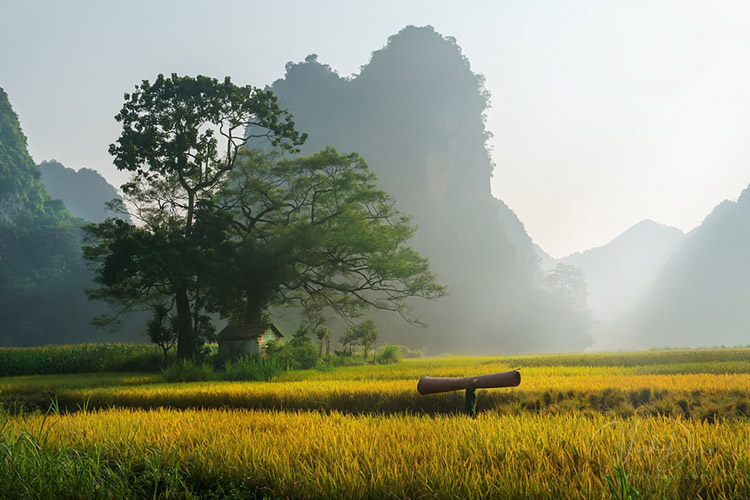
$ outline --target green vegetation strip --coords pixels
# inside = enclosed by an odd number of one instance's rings
[[[67,374],[105,372],[158,372],[164,365],[164,356],[158,346],[139,344],[81,344],[24,348],[0,348],[0,377],[46,374]]]

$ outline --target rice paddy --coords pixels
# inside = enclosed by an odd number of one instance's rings
[[[0,378],[0,399],[7,409],[0,421],[0,486],[5,498],[211,498],[750,498],[750,348],[613,354],[416,359],[389,366],[348,367],[322,371],[289,372],[271,382],[213,382],[166,384],[155,374],[102,374],[89,378],[79,375]],[[523,376],[521,387],[478,390],[478,418],[464,416],[462,392],[421,396],[415,391],[419,375],[458,376],[488,373],[518,368]],[[52,412],[13,410],[13,402],[39,402],[44,398],[51,403],[27,408],[52,408]]]

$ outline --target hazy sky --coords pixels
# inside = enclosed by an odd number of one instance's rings
[[[286,61],[298,61],[313,52],[342,75],[354,75],[388,39],[406,25],[431,25],[442,34],[455,37],[476,72],[483,73],[493,100],[486,125],[495,136],[491,144],[496,167],[492,190],[518,214],[533,239],[556,258],[605,243],[644,218],[688,230],[693,228],[723,199],[735,199],[750,182],[750,2],[644,1],[435,1],[193,1],[69,1],[0,0],[0,85],[8,94],[29,140],[30,152],[36,161],[55,158],[70,168],[93,167],[118,187],[127,177],[113,168],[106,147],[118,137],[119,125],[113,118],[122,105],[123,95],[143,79],[152,79],[159,73],[230,75],[236,83],[264,86],[283,76]]]

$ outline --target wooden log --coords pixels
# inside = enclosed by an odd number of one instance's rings
[[[423,395],[437,393],[468,389],[472,383],[478,388],[517,387],[521,381],[521,374],[516,370],[502,372],[474,377],[452,378],[444,378],[424,376],[419,380],[417,387],[418,392]]]

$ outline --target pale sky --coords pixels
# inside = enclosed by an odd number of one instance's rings
[[[113,118],[122,105],[123,95],[144,79],[152,80],[158,73],[203,74],[262,87],[283,76],[285,64],[313,53],[344,76],[356,74],[374,52],[405,25],[431,25],[443,35],[455,37],[476,72],[484,74],[492,98],[486,126],[494,135],[491,145],[496,166],[492,191],[516,212],[532,238],[555,258],[603,244],[645,218],[690,231],[723,199],[735,199],[750,181],[750,4],[743,1],[536,1],[355,1],[107,1],[0,0],[0,81],[20,118],[35,162],[54,158],[71,168],[93,167],[118,187],[127,178],[113,167],[106,148],[119,136],[119,125]]]

